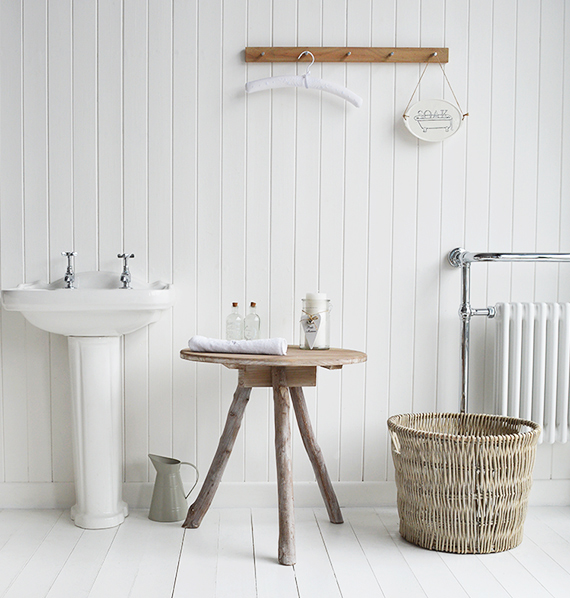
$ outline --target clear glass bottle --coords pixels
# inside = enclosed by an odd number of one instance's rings
[[[233,301],[232,305],[232,309],[231,313],[227,316],[226,321],[226,340],[243,340],[243,320],[239,313],[238,308],[238,303]]]
[[[260,324],[260,318],[256,311],[256,302],[251,302],[248,313],[244,319],[244,338],[247,340],[254,340],[259,338]]]

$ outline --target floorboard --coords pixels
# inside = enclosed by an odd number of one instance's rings
[[[532,596],[532,598],[550,598],[552,595],[516,558],[511,551],[506,552],[486,555],[479,555],[478,558],[492,574],[507,592],[509,596],[516,597]]]
[[[254,551],[250,509],[226,509],[221,511],[220,516],[218,563],[215,596],[224,596],[235,598],[250,598],[257,596],[256,581],[256,562],[254,558]],[[187,534],[192,532],[188,529]]]
[[[204,518],[199,528],[185,530],[183,544],[179,561],[173,598],[204,597],[215,597],[219,552],[220,510],[211,509]]]
[[[17,583],[20,575],[62,515],[62,511],[51,510],[47,511],[12,511],[10,518],[10,511],[4,510],[1,525],[5,525],[10,530],[5,534],[0,534],[7,536],[0,552],[0,596],[5,596],[13,584]]]
[[[494,598],[509,598],[509,594],[493,574],[479,559],[477,555],[469,554],[460,554],[442,553],[440,556],[445,564],[466,593],[470,596],[474,596],[478,593],[482,596],[491,596]]]
[[[566,507],[546,506],[544,507],[534,507],[529,510],[527,521],[529,521],[532,517],[538,519],[569,543],[570,541],[570,510]]]
[[[329,520],[325,509],[315,509],[318,524],[330,558],[336,579],[342,594],[343,598],[361,598],[365,596],[369,598],[383,597],[384,595],[376,578],[365,553],[362,548],[350,524],[333,524]]]
[[[469,596],[465,590],[442,559],[442,553],[423,549],[407,542],[398,533],[399,520],[396,510],[391,507],[377,510],[396,547],[401,553],[421,587],[423,592],[430,598],[464,598]]]
[[[520,545],[512,550],[511,553],[532,576],[552,595],[558,598],[567,598],[570,593],[570,581],[568,572],[558,565],[544,550],[527,537]]]
[[[88,598],[118,598],[151,596],[155,598],[170,598],[173,590],[176,568],[184,531],[177,523],[158,524],[149,520],[146,511],[134,511],[118,529],[113,542],[101,567]],[[171,555],[168,567],[169,575],[165,578],[164,571],[160,571],[161,567],[166,567],[163,553],[164,543],[164,535],[168,536],[172,547],[167,553]],[[149,583],[149,575],[145,567],[150,567],[152,574],[158,576],[163,581],[159,586],[155,579],[148,588],[144,583]]]
[[[258,598],[289,598],[298,596],[295,567],[283,566],[278,564],[277,556],[278,536],[278,512],[274,509],[254,509],[252,513],[252,523],[255,557],[255,571]],[[297,530],[304,525],[302,521],[296,521]]]
[[[53,526],[43,538],[35,551],[5,594],[6,598],[20,598],[30,596],[42,596],[46,595],[57,578],[65,563],[73,552],[84,530],[77,527],[61,512],[59,517]]]
[[[393,540],[388,530],[374,509],[344,509],[345,518],[352,528],[365,554],[378,583],[386,598],[398,598],[405,596],[424,597],[426,595],[409,565]]]
[[[88,598],[94,583],[105,560],[119,528],[111,528],[103,530],[84,530],[73,551],[61,569],[57,578],[47,594],[47,598]],[[71,526],[75,527],[67,513],[63,516]]]
[[[520,546],[503,553],[483,555],[459,555],[425,550],[403,540],[398,532],[399,521],[396,508],[343,508],[344,524],[331,524],[324,508],[296,510],[297,564],[290,568],[277,563],[278,515],[276,509],[210,509],[198,530],[183,529],[180,523],[159,523],[148,520],[147,511],[134,511],[120,527],[104,530],[83,530],[73,525],[68,511],[46,510],[0,510],[0,597],[5,598],[339,598],[424,598],[428,597],[509,598],[567,598],[570,594],[570,507],[539,507],[529,509],[523,541]]]
[[[295,572],[298,590],[301,597],[321,596],[329,598],[342,598],[333,567],[315,515],[312,509],[297,509],[296,514],[296,538],[297,562],[294,568]]]

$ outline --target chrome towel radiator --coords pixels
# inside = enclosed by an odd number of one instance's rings
[[[466,414],[468,407],[469,372],[469,355],[470,323],[472,316],[485,316],[491,318],[495,315],[495,307],[490,307],[477,309],[472,307],[470,301],[470,269],[471,263],[478,262],[570,262],[570,253],[553,253],[549,254],[529,253],[473,253],[457,247],[448,254],[448,260],[451,265],[461,269],[462,273],[461,282],[461,303],[459,311],[459,315],[461,322],[461,389],[460,412]]]

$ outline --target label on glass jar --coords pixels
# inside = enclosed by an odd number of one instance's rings
[[[311,350],[313,348],[318,331],[320,325],[321,319],[318,315],[312,315],[306,314],[301,317],[301,323],[305,336],[308,345]]]

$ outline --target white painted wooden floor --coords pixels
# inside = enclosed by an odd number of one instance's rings
[[[211,509],[198,530],[183,530],[179,524],[161,524],[147,520],[147,511],[133,511],[122,527],[97,531],[80,530],[69,520],[69,511],[47,510],[0,510],[0,595],[12,598],[160,598],[164,597],[221,598],[371,598],[384,596],[397,598],[432,597],[553,597],[564,598],[570,597],[570,507],[534,507],[529,510],[523,544],[509,552],[491,555],[454,555],[423,550],[402,540],[398,533],[398,516],[395,508],[343,509],[346,524],[336,525],[329,523],[324,509],[296,509],[297,565],[288,568],[277,564],[277,513],[275,509]]]

